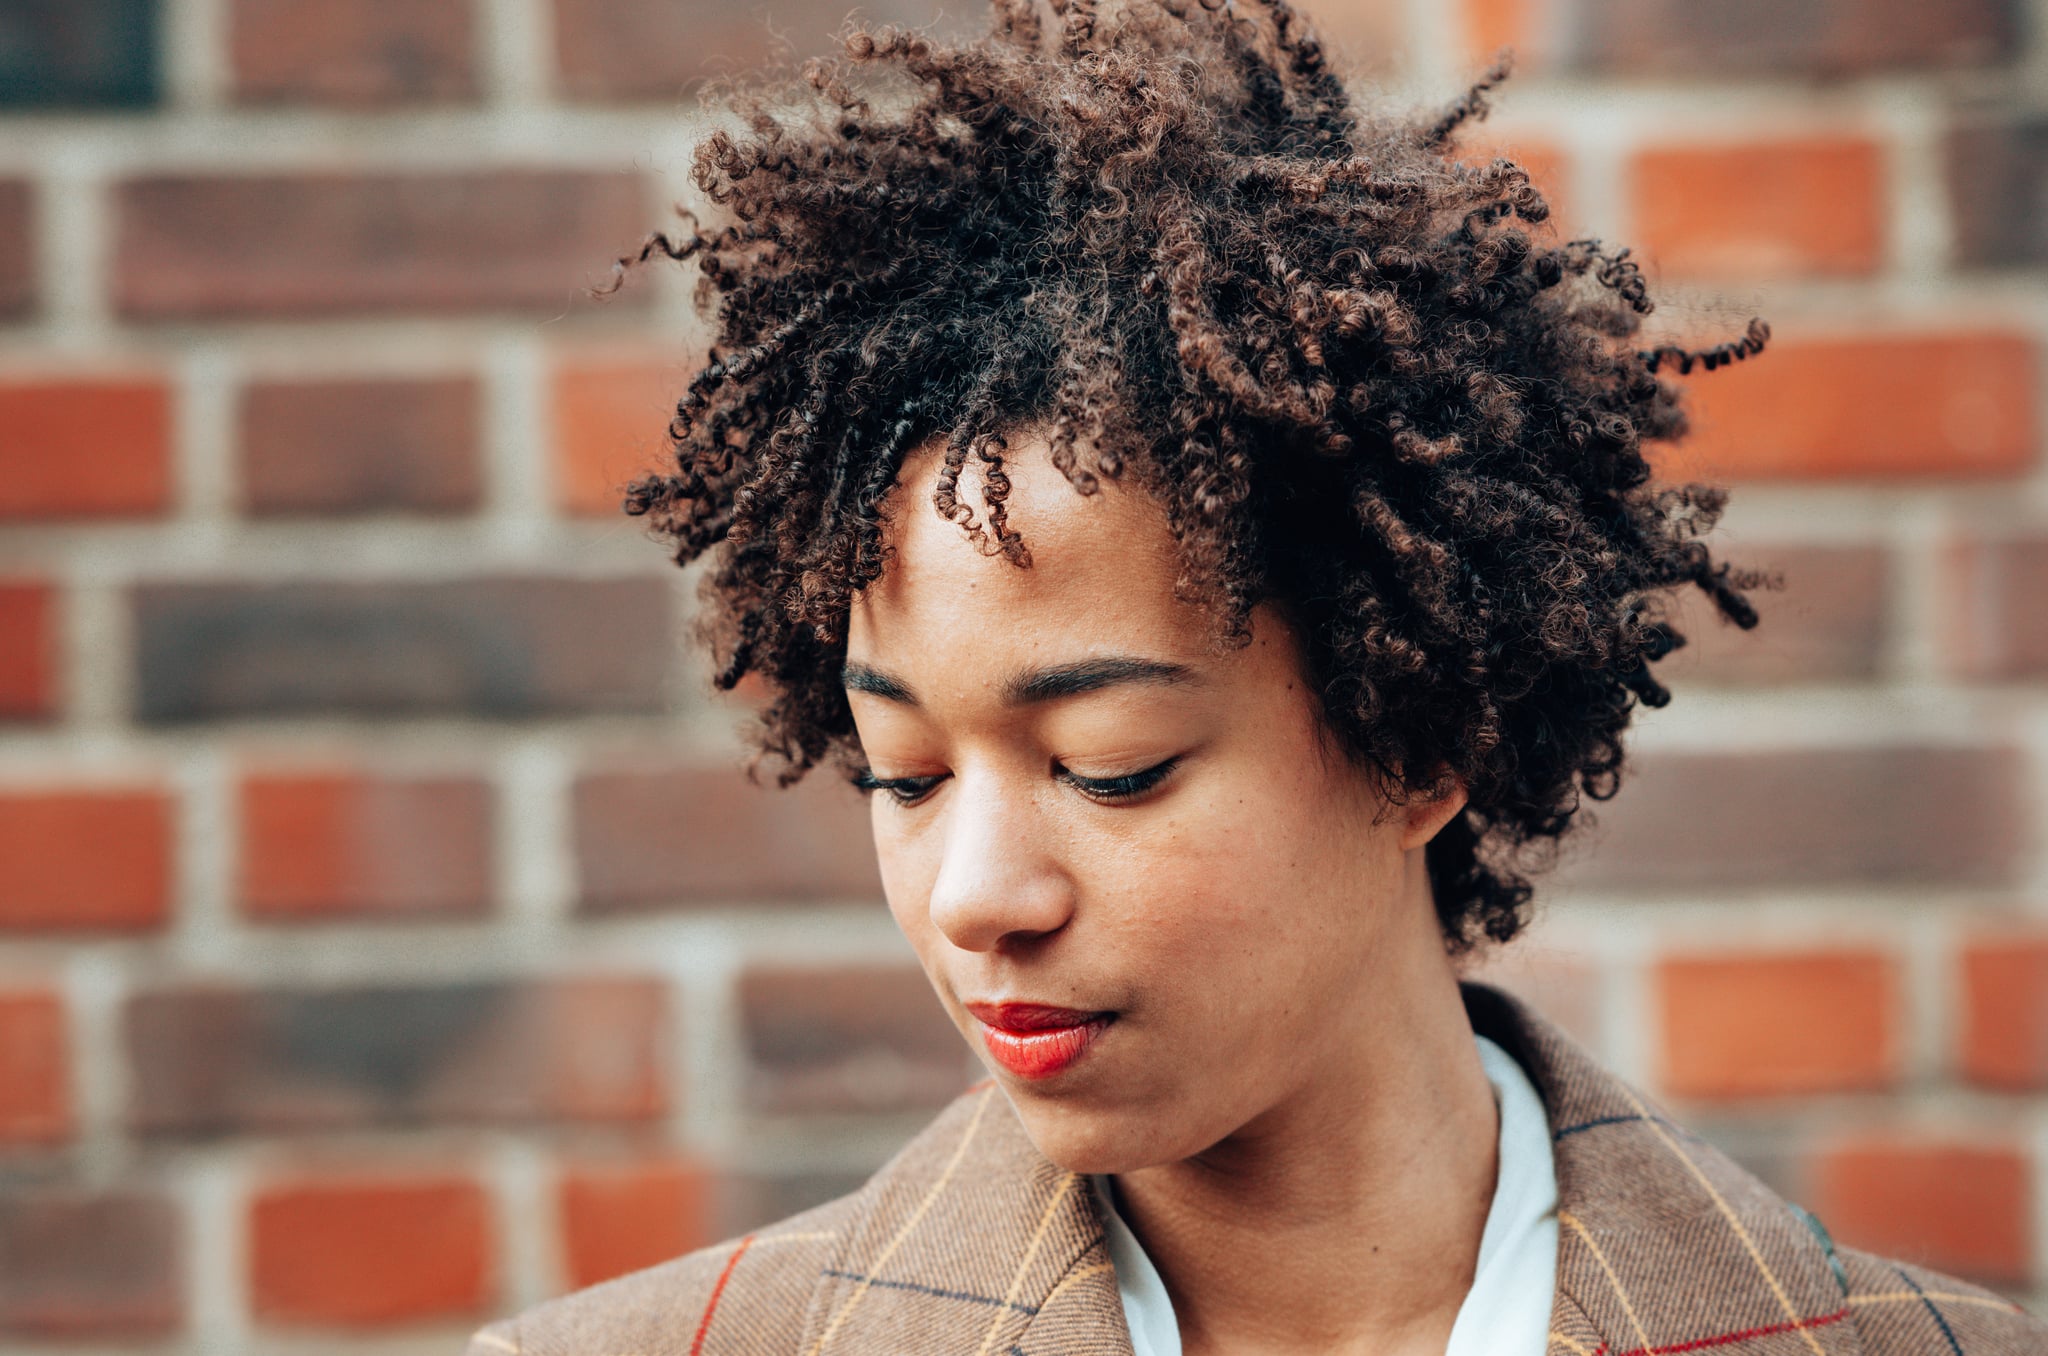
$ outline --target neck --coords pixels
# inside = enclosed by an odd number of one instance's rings
[[[1422,878],[1425,930],[1420,939],[1397,939],[1377,961],[1369,996],[1332,1042],[1333,1055],[1304,1070],[1297,1094],[1199,1155],[1116,1176],[1122,1210],[1172,1296],[1185,1353],[1365,1352],[1373,1356],[1443,1351],[1472,1277],[1495,1182],[1499,1119],[1453,972],[1437,937]]]

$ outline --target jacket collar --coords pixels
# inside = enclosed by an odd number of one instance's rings
[[[1733,1163],[1676,1125],[1549,1023],[1500,990],[1469,983],[1463,993],[1474,1026],[1521,1061],[1544,1100],[1553,1137],[1560,1203],[1559,1258],[1549,1351],[1566,1356],[1656,1356],[1739,1345],[1744,1356],[1857,1356],[1856,1334],[1829,1252],[1803,1217]],[[801,1350],[808,1356],[893,1352],[960,1347],[987,1356],[1132,1356],[1099,1214],[1085,1180],[1039,1155],[1001,1091],[985,1082],[961,1097],[869,1181],[863,1209],[811,1296]]]

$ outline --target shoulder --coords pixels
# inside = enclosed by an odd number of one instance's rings
[[[1660,1109],[1650,1097],[1603,1067],[1561,1032],[1507,994],[1468,984],[1465,997],[1476,1028],[1521,1060],[1546,1103],[1558,1189],[1560,1342],[1573,1351],[1707,1350],[1790,1331],[1853,1329],[1861,1356],[2041,1356],[2048,1351],[2048,1327],[2003,1297],[1945,1275],[1834,1243],[1824,1225]],[[1818,1339],[1801,1337],[1806,1350],[1819,1351]]]
[[[986,1082],[960,1095],[907,1143],[859,1189],[744,1236],[732,1238],[629,1275],[552,1299],[477,1331],[470,1340],[467,1356],[580,1356],[697,1351],[716,1318],[716,1349],[754,1352],[797,1348],[814,1300],[872,1229],[885,1226],[900,1212],[902,1196],[955,1168],[991,1100]],[[977,1167],[990,1167],[997,1160],[977,1160]]]
[[[1933,1271],[1846,1247],[1839,1250],[1846,1278],[1847,1304],[1866,1356],[1918,1356],[1922,1353],[1969,1356],[2035,1356],[2048,1351],[2048,1325],[1991,1291]]]
[[[716,1312],[722,1335],[747,1337],[746,1349],[775,1350],[795,1347],[814,1286],[859,1210],[862,1193],[857,1191],[742,1237],[727,1240],[648,1268],[538,1304],[514,1317],[487,1326],[472,1336],[466,1356],[586,1356],[590,1353],[686,1350]]]

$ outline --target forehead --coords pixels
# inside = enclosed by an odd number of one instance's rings
[[[1042,437],[1013,437],[1002,468],[1009,480],[1008,527],[1022,534],[1033,563],[1021,569],[1000,555],[983,555],[958,524],[942,519],[931,503],[942,465],[943,443],[928,444],[908,457],[886,503],[885,542],[894,549],[880,578],[856,596],[849,621],[847,657],[896,667],[941,662],[979,666],[1025,658],[1048,663],[1098,650],[1145,650],[1189,657],[1201,651],[1210,623],[1201,608],[1173,597],[1181,560],[1161,506],[1142,488],[1104,479],[1095,494],[1082,495],[1053,464]],[[972,457],[960,479],[959,496],[986,528],[982,468]]]

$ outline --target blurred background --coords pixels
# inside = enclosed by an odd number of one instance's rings
[[[827,49],[841,0],[0,0],[0,1347],[10,1353],[453,1353],[478,1321],[744,1229],[853,1186],[974,1073],[883,907],[859,801],[823,779],[778,797],[736,774],[738,705],[713,701],[685,637],[689,583],[616,507],[615,485],[651,460],[702,339],[680,269],[651,270],[606,304],[582,295],[683,196],[703,76]],[[1755,634],[1706,623],[1634,744],[1640,770],[1550,886],[1534,933],[1489,968],[1844,1237],[2040,1300],[2048,1288],[2048,487],[2040,453],[2048,311],[2048,2],[2022,0],[1306,0],[1350,71],[1400,100],[1447,101],[1503,43],[1523,59],[1478,140],[1521,156],[1553,194],[1564,229],[1635,244],[1677,329],[1711,344],[1763,313],[1777,336],[1761,360],[1691,380],[1700,433],[1669,468],[1736,486],[1723,540],[1736,560],[1786,572]],[[881,0],[868,18],[979,27],[966,0]]]

